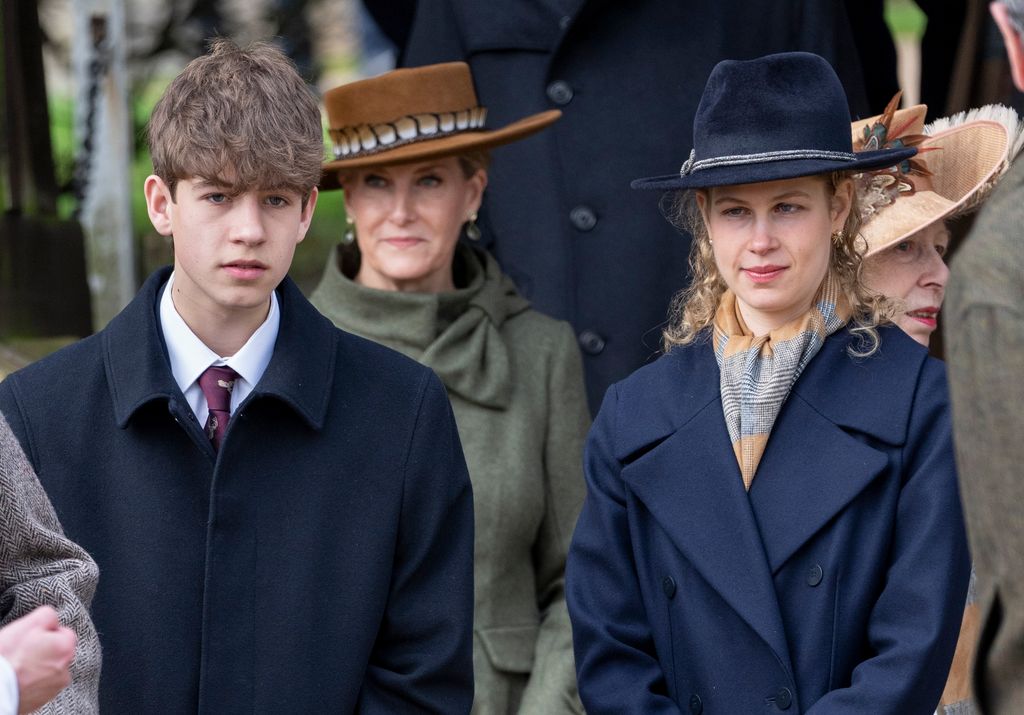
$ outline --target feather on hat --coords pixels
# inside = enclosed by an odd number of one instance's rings
[[[913,146],[919,149],[917,156],[891,167],[865,172],[856,177],[862,224],[861,233],[867,242],[867,255],[875,254],[900,242],[937,221],[961,216],[975,209],[983,202],[1024,143],[1024,126],[1014,110],[1000,105],[990,105],[941,119],[924,126],[925,104],[896,110],[900,97],[898,93],[881,115],[853,123],[851,127],[855,151]]]

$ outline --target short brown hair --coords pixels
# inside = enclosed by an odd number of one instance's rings
[[[266,43],[256,43],[243,50],[227,39],[213,40],[208,53],[191,61],[170,84],[153,109],[148,125],[148,141],[155,174],[169,186],[173,197],[177,181],[197,177],[217,181],[238,191],[254,188],[269,188],[296,191],[306,198],[319,181],[323,156],[323,135],[317,99],[298,74],[292,62],[278,49]]]

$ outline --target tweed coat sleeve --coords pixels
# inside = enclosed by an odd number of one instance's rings
[[[565,601],[564,574],[566,555],[585,492],[582,465],[583,444],[590,421],[582,372],[582,365],[574,333],[569,325],[563,322],[548,377],[549,409],[544,459],[545,483],[545,514],[534,545],[534,560],[542,621],[535,648],[533,668],[519,708],[519,713],[544,713],[553,715],[583,712],[578,696],[572,647],[572,633]]]
[[[357,710],[360,715],[395,715],[403,713],[469,714],[473,697],[472,631],[473,597],[473,506],[471,485],[451,408],[444,388],[435,374],[428,372],[418,398],[419,409],[410,443],[406,445],[404,492],[388,602],[364,679]]]
[[[1010,241],[987,244],[985,254],[971,251],[973,242],[987,238],[973,233],[953,267],[950,324],[956,328],[946,333],[958,467],[971,548],[976,564],[982,639],[978,642],[974,667],[975,696],[987,714],[1004,715],[1024,712],[1024,610],[1024,479],[1024,443],[1020,431],[1024,423],[1024,383],[1021,372],[1024,353],[1024,305],[1020,280],[1020,258],[1014,263],[1011,250],[1021,257],[1024,249],[1018,245],[1009,250]],[[1010,220],[997,226],[1015,245],[1019,237]],[[994,214],[982,214],[980,221],[990,220]],[[997,227],[990,224],[978,227],[991,231]]]
[[[101,664],[100,645],[88,611],[98,578],[98,568],[84,550],[64,536],[56,515],[34,471],[5,419],[0,415],[0,609],[3,625],[42,605],[52,605],[58,612],[62,623],[75,631],[78,640],[75,657],[71,667],[72,683],[37,712],[53,715],[85,715],[98,712],[97,695]]]
[[[573,538],[566,573],[567,601],[571,617],[581,698],[588,715],[681,715],[681,711],[669,696],[665,677],[655,651],[654,638],[643,608],[637,607],[643,600],[633,560],[633,548],[627,516],[625,487],[621,477],[622,465],[615,455],[618,409],[617,388],[614,384],[608,391],[587,440],[584,459],[587,494]]]

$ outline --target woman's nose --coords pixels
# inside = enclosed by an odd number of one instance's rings
[[[402,225],[412,220],[415,216],[415,205],[414,198],[411,191],[406,188],[396,188],[393,197],[389,219],[395,224]]]
[[[937,251],[933,251],[923,272],[920,281],[922,285],[938,287],[944,289],[947,283],[950,273],[948,265],[943,258]]]

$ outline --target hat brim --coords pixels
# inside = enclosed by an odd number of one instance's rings
[[[375,166],[387,166],[444,157],[503,145],[529,136],[547,127],[561,116],[561,110],[548,110],[516,121],[499,129],[470,131],[431,139],[425,139],[397,147],[335,160],[324,164],[319,189],[323,191],[341,188],[338,172]]]
[[[895,202],[882,208],[862,225],[861,232],[867,243],[867,256],[874,255],[905,240],[914,234],[941,220],[954,218],[968,212],[977,206],[976,195],[994,180],[1008,155],[1009,140],[1006,128],[998,122],[981,120],[958,126],[930,136],[920,144],[920,149],[934,149],[923,156],[931,174],[932,190],[917,191],[914,195],[897,197]]]
[[[856,158],[851,161],[816,159],[784,159],[755,163],[709,167],[686,175],[676,174],[636,179],[630,184],[633,189],[648,190],[672,190],[706,188],[781,180],[828,173],[835,171],[854,172],[891,166],[915,155],[917,150],[912,148],[871,151],[855,153]]]

